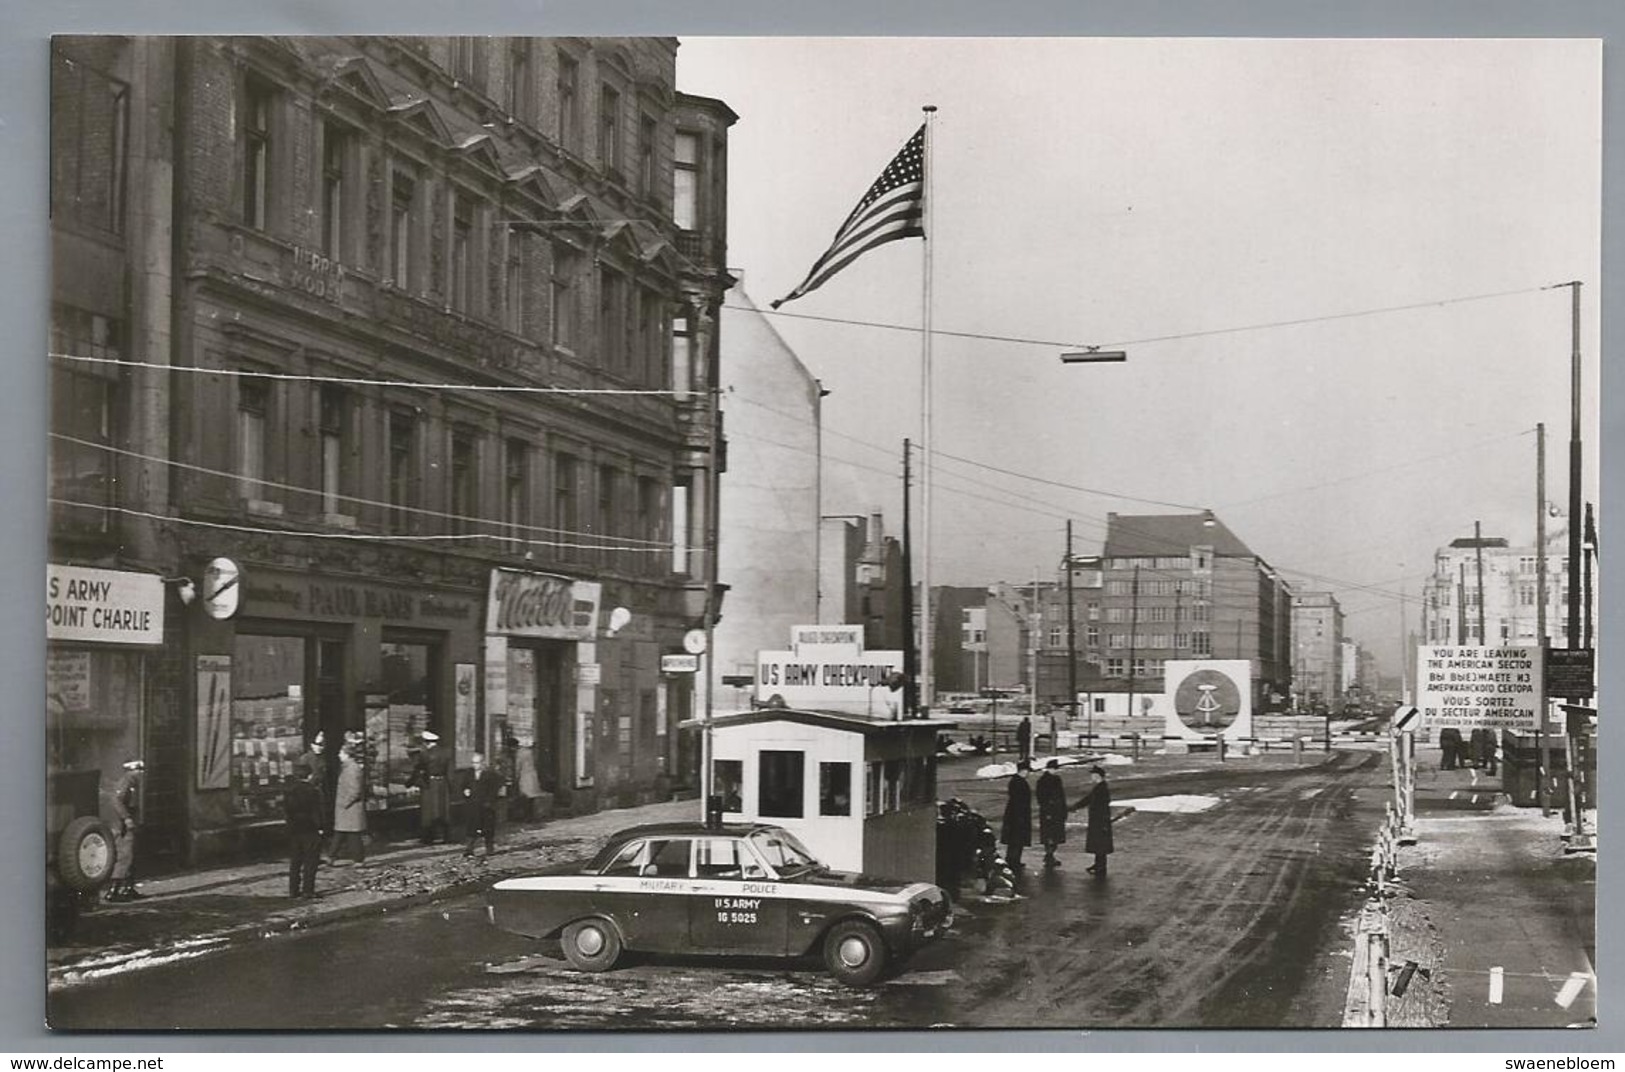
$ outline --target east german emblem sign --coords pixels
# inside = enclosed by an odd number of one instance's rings
[[[1200,738],[1216,736],[1241,737],[1250,733],[1250,664],[1244,660],[1217,661],[1170,661],[1166,666],[1169,733],[1186,738]]]

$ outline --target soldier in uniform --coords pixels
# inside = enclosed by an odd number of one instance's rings
[[[144,761],[134,758],[122,764],[122,772],[111,787],[104,791],[111,817],[110,823],[115,837],[114,846],[115,858],[106,899],[111,902],[124,902],[144,897],[137,890],[131,875],[134,861],[140,806],[140,779],[144,771]]]
[[[420,841],[424,844],[448,840],[449,832],[449,778],[452,770],[453,758],[450,750],[440,743],[439,734],[427,729],[421,735],[426,747],[419,753],[410,783],[421,788],[420,809]]]

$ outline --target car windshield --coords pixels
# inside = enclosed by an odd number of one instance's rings
[[[792,834],[779,829],[757,831],[750,834],[748,839],[755,847],[765,861],[782,875],[791,872],[822,867],[819,862]]]

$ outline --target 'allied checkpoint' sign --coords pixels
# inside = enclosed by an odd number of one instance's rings
[[[1417,706],[1421,709],[1424,725],[1433,731],[1451,726],[1461,730],[1484,729],[1536,733],[1544,700],[1540,648],[1529,646],[1458,646],[1426,645],[1419,647],[1417,668],[1418,686]]]

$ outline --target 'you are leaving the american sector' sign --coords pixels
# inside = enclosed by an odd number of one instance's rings
[[[1418,705],[1427,729],[1453,727],[1463,730],[1483,729],[1535,733],[1544,701],[1541,649],[1537,647],[1507,646],[1497,647],[1423,645],[1417,650]]]

